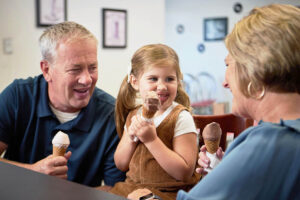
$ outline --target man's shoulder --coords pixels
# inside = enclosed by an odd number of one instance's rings
[[[24,88],[34,87],[34,85],[36,85],[41,81],[42,77],[42,75],[38,75],[40,76],[28,77],[24,79],[24,78],[15,79],[10,85],[11,87]]]
[[[4,95],[10,95],[8,96],[15,95],[21,95],[21,96],[25,94],[34,93],[34,92],[42,80],[42,75],[38,76],[32,77],[25,78],[27,79],[20,78],[16,79],[5,88],[1,94]]]

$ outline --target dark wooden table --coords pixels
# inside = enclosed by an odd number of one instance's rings
[[[76,183],[58,178],[39,173],[19,167],[9,164],[0,161],[0,199],[3,200],[57,200],[63,199],[64,200],[119,200],[125,200],[125,198],[121,197],[89,187]]]

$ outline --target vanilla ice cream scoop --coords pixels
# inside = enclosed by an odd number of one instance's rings
[[[66,150],[68,147],[70,143],[69,136],[61,131],[59,131],[54,137],[52,141],[53,147],[53,155],[56,156],[63,156],[65,154]]]

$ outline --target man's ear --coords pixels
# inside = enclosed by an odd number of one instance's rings
[[[130,77],[130,83],[133,88],[138,91],[139,89],[138,80],[135,76],[131,74]]]
[[[51,76],[49,72],[50,72],[50,66],[48,61],[44,60],[43,59],[40,63],[40,67],[42,71],[44,77],[47,82],[51,81]]]

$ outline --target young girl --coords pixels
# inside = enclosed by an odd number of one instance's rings
[[[192,116],[189,111],[190,107],[189,98],[183,89],[181,81],[182,75],[180,70],[178,57],[174,50],[165,45],[157,44],[144,46],[135,52],[131,61],[131,69],[130,74],[126,76],[120,88],[116,103],[116,115],[115,115],[117,131],[121,139],[114,156],[116,166],[123,171],[128,171],[125,182],[120,182],[115,185],[110,192],[126,197],[130,193],[139,188],[148,188],[163,199],[175,199],[178,189],[188,190],[198,181],[194,174],[197,156],[197,133]],[[141,105],[137,105],[136,100],[139,95],[144,101],[148,91],[155,91],[159,98],[160,104],[152,122],[145,121],[141,116]],[[138,141],[134,140],[134,137],[138,137]]]

